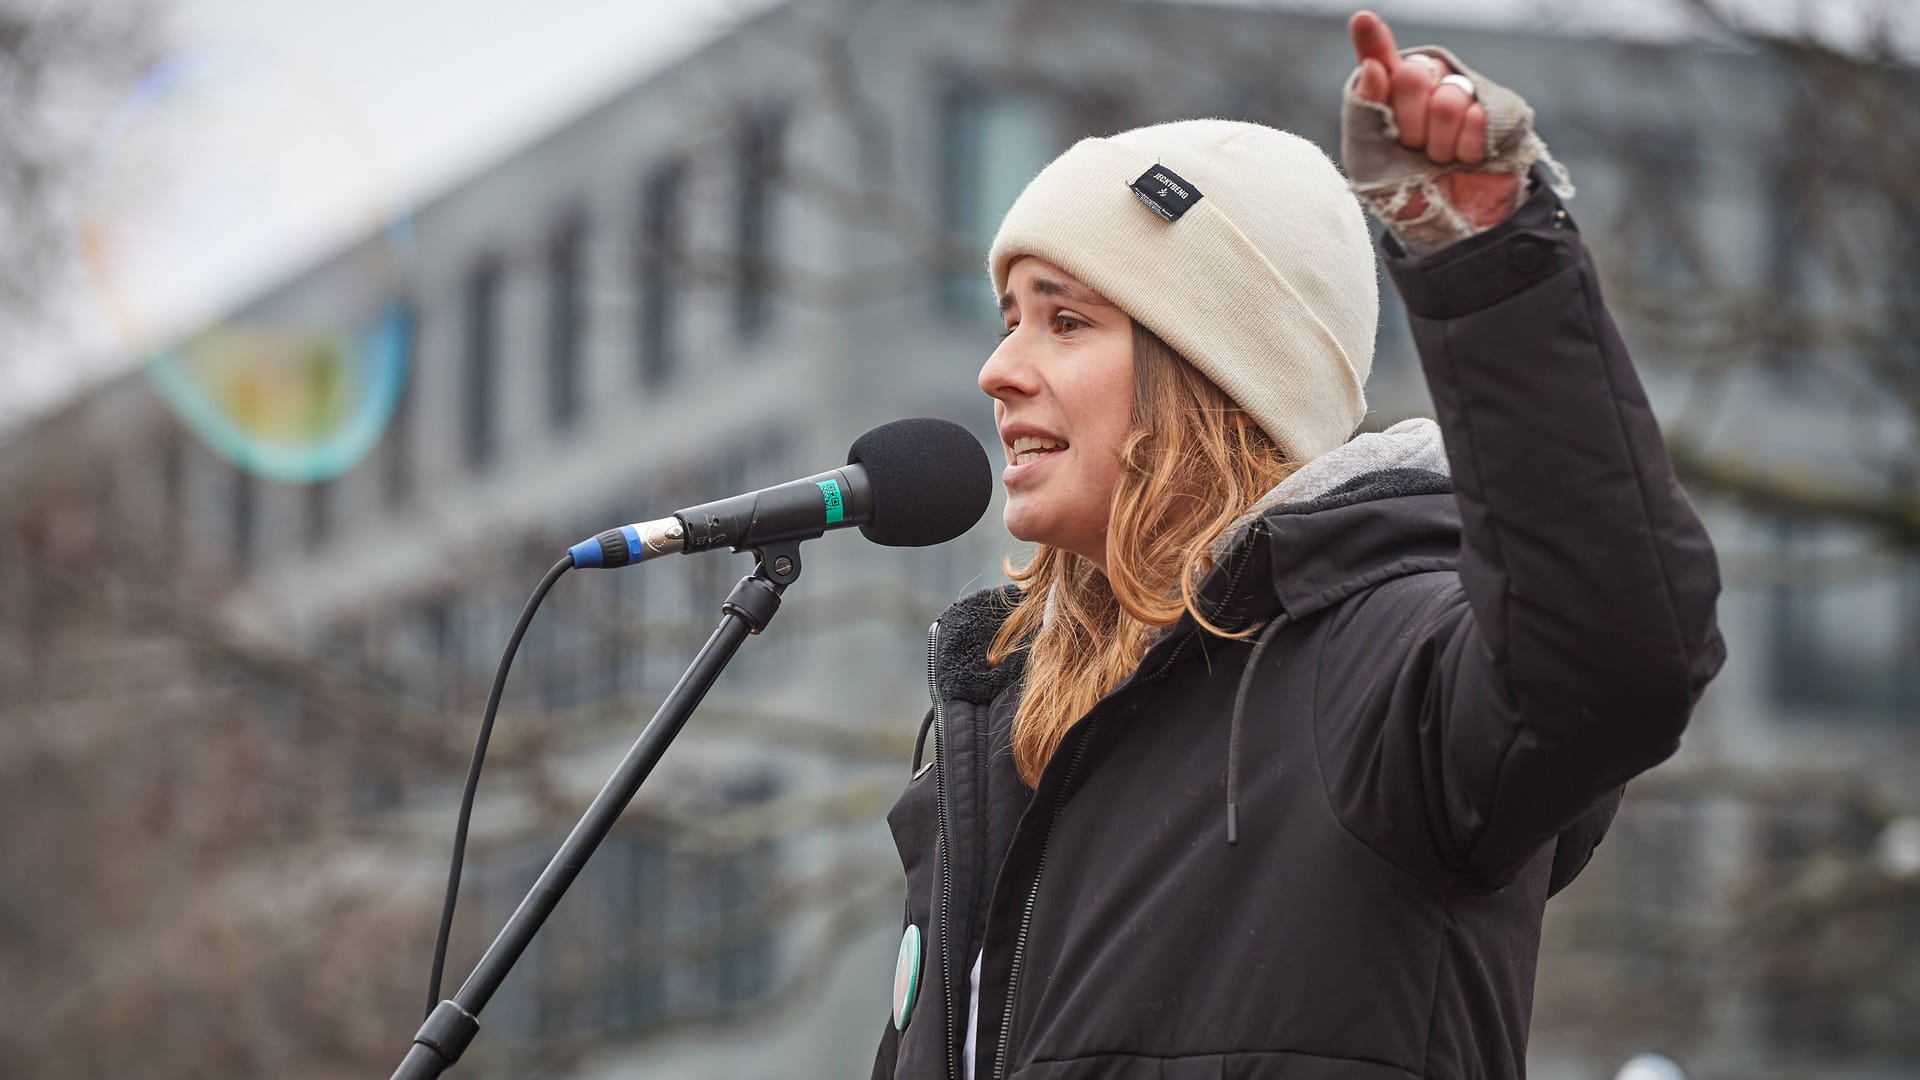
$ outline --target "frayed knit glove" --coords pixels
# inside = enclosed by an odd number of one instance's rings
[[[1477,101],[1487,110],[1487,159],[1476,165],[1436,164],[1422,151],[1403,146],[1390,104],[1365,100],[1357,94],[1360,72],[1357,67],[1345,83],[1342,117],[1342,159],[1350,186],[1410,253],[1425,255],[1482,230],[1447,200],[1435,180],[1458,170],[1523,173],[1536,161],[1546,162],[1555,192],[1567,199],[1575,190],[1562,166],[1533,129],[1533,109],[1520,95],[1466,66],[1442,46],[1421,46],[1399,50],[1402,58],[1422,53],[1437,58],[1474,83]],[[1423,195],[1425,206],[1411,217],[1400,217],[1415,191]],[[1515,205],[1526,198],[1525,183],[1516,186]]]

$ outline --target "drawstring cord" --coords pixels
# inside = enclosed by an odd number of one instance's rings
[[[1230,726],[1226,804],[1227,824],[1227,841],[1230,846],[1238,843],[1237,810],[1239,786],[1241,729],[1246,703],[1257,667],[1275,632],[1289,620],[1284,612],[1271,619],[1259,636],[1238,684]]]

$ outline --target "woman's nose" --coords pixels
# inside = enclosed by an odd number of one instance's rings
[[[1037,389],[1036,372],[1016,334],[1002,339],[981,368],[978,379],[979,387],[989,396],[1001,400],[1035,393]]]

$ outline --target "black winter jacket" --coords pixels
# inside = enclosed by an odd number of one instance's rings
[[[1365,474],[1312,501],[1280,504],[1247,529],[1205,580],[1203,594],[1218,622],[1261,630],[1247,642],[1204,635],[1187,618],[1161,635],[1136,671],[1071,728],[1031,793],[1014,772],[1008,738],[1019,687],[1018,659],[990,669],[983,652],[1006,609],[1006,592],[979,593],[943,614],[929,641],[928,757],[888,815],[907,879],[905,922],[921,934],[922,985],[903,1031],[887,1020],[873,1076],[959,1080],[972,958],[983,947],[976,1075],[982,1080],[1273,1078],[1384,1080],[1522,1077],[1543,903],[1581,868],[1610,821],[1624,782],[1672,755],[1695,702],[1726,657],[1714,610],[1721,584],[1712,545],[1674,477],[1655,421],[1575,227],[1536,169],[1528,201],[1502,225],[1420,259],[1384,239],[1385,263],[1408,308],[1452,474],[1397,468]]]

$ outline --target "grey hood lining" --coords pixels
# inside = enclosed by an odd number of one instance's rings
[[[1371,474],[1393,470],[1416,470],[1451,477],[1441,431],[1435,419],[1415,416],[1396,423],[1380,432],[1364,433],[1306,463],[1259,500],[1224,532],[1214,551],[1219,556],[1232,548],[1251,524],[1281,506],[1300,511],[1323,508],[1318,504],[1332,496],[1355,490],[1355,482]]]

